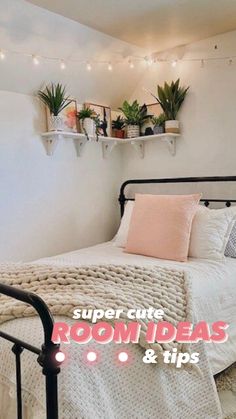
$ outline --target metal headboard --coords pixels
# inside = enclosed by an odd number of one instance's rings
[[[120,204],[121,216],[123,216],[124,208],[126,201],[133,201],[135,198],[127,198],[125,195],[125,189],[128,185],[147,184],[155,184],[186,183],[221,182],[236,182],[236,176],[216,176],[212,177],[193,177],[173,178],[151,179],[138,179],[128,180],[123,183],[120,189],[119,202]],[[211,202],[220,203],[225,203],[226,207],[230,207],[232,203],[236,203],[236,199],[209,199],[205,198],[201,200],[205,206],[209,206]]]

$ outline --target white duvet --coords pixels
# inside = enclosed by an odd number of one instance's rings
[[[129,417],[135,419],[154,419],[158,417],[169,419],[208,419],[220,419],[222,415],[210,368],[214,374],[236,361],[236,261],[214,262],[199,260],[191,260],[187,263],[178,263],[123,253],[122,249],[111,242],[50,258],[41,259],[39,263],[72,265],[97,264],[101,263],[147,265],[161,265],[184,268],[188,271],[192,279],[195,312],[200,320],[212,321],[223,320],[230,323],[229,340],[224,344],[206,344],[207,358],[202,343],[199,344],[201,355],[201,366],[204,372],[204,377],[195,376],[183,371],[176,373],[175,369],[157,367],[153,365],[145,365],[142,361],[142,349],[137,345],[132,345],[129,349],[132,361],[129,366],[119,366],[113,361],[118,348],[113,344],[97,346],[102,360],[96,366],[90,367],[84,363],[83,356],[84,348],[76,344],[72,344],[63,349],[68,353],[68,360],[62,369],[59,379],[60,409],[60,419],[125,419]],[[34,355],[22,356],[23,368],[24,403],[28,404],[25,414],[25,419],[37,419],[45,418],[44,407],[44,389],[42,377]],[[39,320],[35,318],[13,320],[4,324],[0,327],[13,335],[17,334],[22,338],[28,340],[36,346],[41,343]],[[8,343],[0,341],[0,358],[5,360],[0,366],[0,381],[9,388],[13,388],[12,384],[15,380],[14,357],[7,349]],[[0,387],[0,419],[13,419],[13,404],[9,404],[6,392]]]

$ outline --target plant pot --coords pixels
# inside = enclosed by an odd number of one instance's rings
[[[124,130],[121,130],[115,129],[114,132],[116,138],[117,138],[123,139],[124,137],[124,133],[125,135]]]
[[[168,133],[176,133],[176,134],[180,132],[179,123],[179,121],[175,120],[169,120],[165,121],[165,132]]]
[[[127,125],[127,138],[132,138],[139,137],[140,133],[140,129],[139,125]]]
[[[95,137],[95,125],[94,121],[90,118],[85,118],[81,123],[82,131],[90,137]]]
[[[162,126],[157,125],[155,126],[154,126],[153,130],[154,134],[163,134],[164,132],[164,127]]]
[[[49,120],[49,130],[52,131],[63,131],[64,124],[63,122],[63,118],[59,115],[52,115],[51,113]]]

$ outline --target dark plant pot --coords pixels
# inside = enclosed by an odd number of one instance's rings
[[[114,129],[115,137],[117,138],[124,139],[125,132],[123,131],[125,130],[120,130],[116,129],[115,131]]]
[[[154,132],[154,134],[163,134],[164,132],[164,127],[162,126],[154,126],[153,130]]]

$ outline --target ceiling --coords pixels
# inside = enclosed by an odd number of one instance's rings
[[[236,0],[95,0],[91,1],[85,0],[28,0],[32,3],[69,18],[119,39],[146,49],[149,52],[163,51],[177,46],[191,43],[205,38],[236,29]]]

